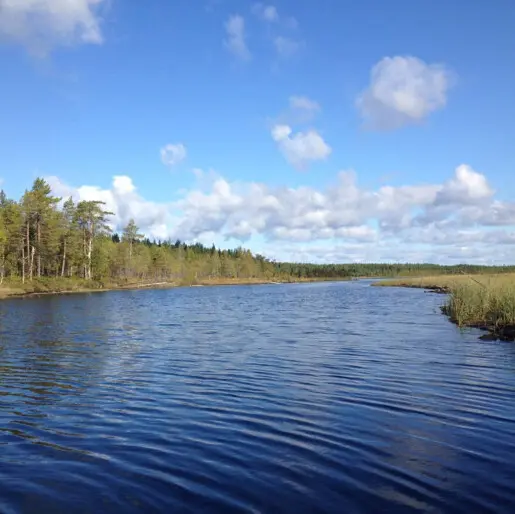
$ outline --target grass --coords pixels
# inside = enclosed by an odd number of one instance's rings
[[[21,279],[11,279],[0,284],[0,299],[15,297],[50,294],[90,292],[126,289],[153,288],[166,288],[182,286],[199,286],[264,284],[271,283],[309,282],[318,281],[315,279],[286,277],[266,279],[268,278],[249,277],[245,278],[207,277],[199,278],[187,277],[174,281],[154,281],[150,280],[142,281],[133,280],[129,281],[89,281],[77,278],[47,277],[38,278],[22,283]]]
[[[383,280],[374,283],[371,285],[382,287],[382,286],[389,287],[403,287],[420,288],[441,291],[448,291],[458,283],[464,280],[466,276],[456,275],[436,275],[438,276],[415,277],[399,278]]]
[[[0,299],[9,297],[51,294],[70,293],[87,292],[104,291],[114,289],[128,289],[152,286],[158,287],[175,285],[162,282],[150,284],[139,282],[111,282],[81,279],[77,278],[47,277],[35,278],[31,281],[27,280],[24,284],[19,278],[5,281],[0,285]]]
[[[102,286],[97,283],[88,283],[84,280],[78,279],[48,278],[44,277],[22,283],[21,279],[11,279],[5,282],[0,285],[0,298],[12,296],[19,296],[35,294],[70,292],[88,289],[97,289]]]
[[[479,327],[489,330],[492,339],[515,340],[515,274],[498,274],[496,275],[455,275],[400,279],[381,281],[373,285],[384,286],[415,287],[450,293],[448,298],[441,310],[455,323],[461,327]]]

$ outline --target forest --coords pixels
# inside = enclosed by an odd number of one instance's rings
[[[207,247],[199,243],[188,244],[181,241],[152,241],[142,235],[133,219],[122,230],[113,232],[108,221],[113,213],[106,211],[104,202],[83,200],[75,203],[72,198],[63,199],[53,196],[50,184],[38,177],[18,202],[8,198],[4,191],[0,191],[0,283],[20,282],[24,284],[51,279],[65,281],[79,280],[100,287],[107,285],[149,281],[191,284],[220,279],[278,281],[345,279],[356,277],[388,277],[402,275],[424,275],[428,274],[502,272],[515,271],[515,266],[487,267],[467,265],[453,266],[440,266],[433,264],[390,264],[372,263],[320,264],[275,262],[240,247],[232,250]]]

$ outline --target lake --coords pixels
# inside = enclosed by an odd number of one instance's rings
[[[438,312],[444,297],[419,290],[369,287],[370,281],[353,282],[141,290],[6,300],[0,303],[0,513],[251,512],[255,513],[464,512],[515,512],[515,344],[478,341],[478,331],[461,332]]]

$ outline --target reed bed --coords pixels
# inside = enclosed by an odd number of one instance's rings
[[[441,310],[455,323],[461,327],[479,327],[488,330],[494,339],[515,340],[515,274],[498,274],[496,275],[470,275],[440,276],[389,280],[376,283],[376,285],[383,286],[416,287],[450,293]]]

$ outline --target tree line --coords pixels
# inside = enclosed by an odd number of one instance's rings
[[[0,191],[0,283],[6,280],[20,280],[24,283],[47,277],[54,277],[102,282],[111,281],[178,281],[192,283],[198,280],[224,278],[244,279],[248,278],[268,280],[348,278],[352,277],[452,273],[480,273],[488,269],[494,272],[515,271],[515,267],[439,266],[432,264],[315,264],[276,262],[241,248],[225,250],[205,246],[199,243],[190,244],[180,241],[152,241],[141,234],[133,219],[119,233],[110,231],[109,220],[113,213],[106,210],[104,202],[83,200],[78,202],[53,196],[50,185],[43,179],[37,177],[30,190],[26,190],[19,201],[8,198],[4,191]]]
[[[83,200],[75,203],[71,197],[62,203],[63,199],[53,196],[50,184],[38,177],[30,190],[26,190],[19,201],[7,198],[5,191],[0,191],[0,279],[20,279],[23,283],[46,277],[77,278],[94,281],[155,280],[169,281],[184,280],[192,282],[196,279],[223,277],[230,278],[254,278],[273,279],[278,273],[274,263],[263,257],[241,248],[233,250],[220,250],[213,246],[209,248],[197,243],[189,245],[180,241],[151,241],[140,233],[133,219],[118,233],[112,233],[108,219],[114,214],[106,210],[104,202]]]
[[[405,276],[422,276],[454,274],[461,274],[502,273],[515,272],[515,266],[511,265],[497,266],[489,266],[465,264],[451,265],[441,265],[430,263],[356,263],[334,264],[276,263],[275,265],[278,272],[297,278],[350,278],[367,277],[371,278]]]

